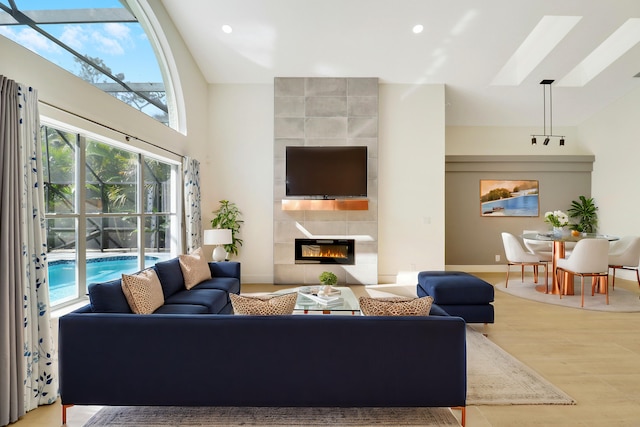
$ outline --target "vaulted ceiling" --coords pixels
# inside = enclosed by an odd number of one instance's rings
[[[640,72],[640,0],[249,0],[162,0],[208,83],[272,83],[274,77],[378,77],[382,83],[421,84],[446,84],[446,125],[489,126],[543,126],[543,79],[552,79],[553,126],[575,126],[640,84],[640,78],[634,76]],[[605,54],[608,64],[580,63],[595,51]],[[609,44],[598,47],[621,27],[626,31]],[[596,69],[594,77],[587,80],[585,72]],[[533,50],[515,53],[523,44]],[[412,31],[419,23],[424,30],[417,34]],[[515,66],[511,71],[502,69],[509,62]],[[231,33],[223,31],[223,24],[231,27]],[[537,27],[538,37],[530,35]],[[551,40],[554,33],[560,33],[556,40]],[[571,18],[556,20],[558,16]]]

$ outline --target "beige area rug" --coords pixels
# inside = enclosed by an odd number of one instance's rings
[[[205,427],[240,426],[355,426],[414,426],[439,427],[460,426],[459,422],[449,409],[445,408],[263,408],[249,407],[245,408],[231,407],[105,407],[93,416],[84,427],[97,426],[122,427],[198,426]]]
[[[536,372],[516,359],[491,341],[485,336],[467,326],[467,405],[533,405],[544,404],[571,405],[577,403],[571,397],[549,382]]]
[[[550,294],[546,294],[535,290],[535,284],[525,276],[524,283],[520,281],[519,275],[515,280],[509,280],[509,287],[505,288],[505,281],[494,284],[495,289],[515,296],[535,301],[567,307],[590,310],[614,312],[640,312],[640,301],[638,293],[637,293],[618,287],[614,290],[609,286],[609,306],[605,301],[605,295],[597,293],[591,297],[591,283],[589,279],[585,279],[585,294],[584,307],[580,308],[581,300],[581,293],[580,278],[575,279],[574,286],[574,295],[563,296],[561,300],[558,295]],[[541,282],[544,284],[544,277]]]

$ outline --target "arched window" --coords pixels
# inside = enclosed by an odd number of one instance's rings
[[[110,0],[95,0],[88,2],[80,0],[53,1],[47,0],[0,0],[0,34],[16,42],[92,84],[96,87],[165,124],[176,128],[176,120],[170,116],[175,109],[168,107],[167,95],[174,93],[166,87],[168,81],[162,77],[169,74],[160,68],[166,62],[155,56],[161,49],[154,49],[143,27],[126,1]]]

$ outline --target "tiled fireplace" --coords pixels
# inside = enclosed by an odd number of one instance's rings
[[[378,78],[304,78],[288,77],[274,79],[274,284],[317,284],[320,273],[330,271],[336,273],[340,284],[376,284],[378,276],[377,250],[378,230],[377,212],[378,202]],[[328,200],[309,200],[302,198],[285,198],[285,155],[287,146],[367,146],[367,197],[363,200],[344,199]],[[303,253],[305,247],[311,251]],[[349,252],[343,256],[342,250]]]

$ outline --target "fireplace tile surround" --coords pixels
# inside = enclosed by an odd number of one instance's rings
[[[338,277],[340,284],[377,284],[377,231],[378,223],[377,212],[378,188],[377,184],[378,122],[378,78],[325,78],[283,77],[274,80],[274,254],[274,284],[317,284],[321,271],[333,271]],[[283,210],[285,166],[285,147],[293,145],[337,146],[346,145],[366,145],[368,149],[368,209],[327,211],[307,210]],[[353,265],[331,264],[295,264],[295,239],[316,239],[353,239],[355,243],[355,261]]]

